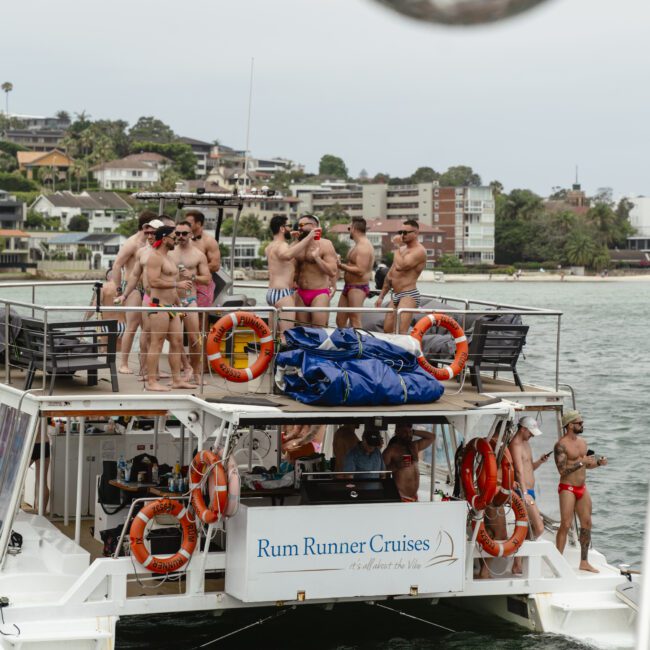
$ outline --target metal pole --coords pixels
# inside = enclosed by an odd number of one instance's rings
[[[34,283],[31,288],[32,290],[32,305],[36,304],[35,300],[36,292],[36,286]],[[35,316],[35,310],[33,306],[32,308],[32,318],[36,317]]]
[[[64,525],[68,527],[69,521],[69,470],[70,452],[71,430],[71,422],[72,418],[68,416],[66,424],[65,447],[64,478]]]
[[[556,350],[556,367],[555,390],[557,391],[559,388],[559,376],[560,354],[560,345],[561,315],[558,315],[557,331]]]
[[[9,306],[5,303],[5,348],[4,352],[5,356],[5,380],[7,384],[11,384],[10,372],[9,355],[9,318],[10,310]]]
[[[248,471],[251,472],[252,468],[253,443],[254,437],[254,427],[250,425],[249,430],[249,440],[248,467]]]
[[[436,458],[436,446],[437,438],[436,429],[437,425],[434,425],[433,428],[434,437],[432,447],[431,469],[430,490],[430,500],[433,501],[435,490],[435,480]]]
[[[646,517],[644,545],[642,564],[643,569],[641,579],[641,600],[637,616],[637,642],[636,646],[637,650],[647,650],[650,646],[650,540],[650,500],[647,500],[648,505],[646,513]]]
[[[42,388],[44,392],[46,390],[47,364],[47,334],[48,316],[48,312],[49,311],[45,310],[43,324],[44,322],[43,335],[43,357],[42,361],[43,365],[42,374],[43,385]]]
[[[81,521],[83,478],[84,450],[84,441],[85,417],[81,417],[79,421],[78,463],[77,464],[77,480],[76,503],[75,526],[75,543],[80,546],[81,530]]]
[[[45,465],[45,443],[47,436],[47,417],[41,417],[40,436],[40,448],[39,471],[38,500],[38,512],[39,516],[43,516],[45,513],[44,503],[45,483],[46,478]]]
[[[206,322],[206,312],[202,312],[200,315],[201,323],[200,331],[201,343],[200,348],[201,352],[200,375],[199,389],[199,393],[202,397],[204,394],[204,373],[205,369],[204,362],[204,358],[206,347],[206,338],[207,338],[205,326]]]
[[[184,466],[185,450],[185,427],[181,422],[180,429],[180,464],[182,468]]]
[[[160,424],[162,417],[157,415],[155,418],[154,431],[153,450],[153,454],[157,459],[158,443],[158,438],[159,434]]]

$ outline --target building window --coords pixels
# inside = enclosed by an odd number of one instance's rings
[[[434,201],[434,207],[435,209],[439,209],[439,201]]]
[[[439,195],[439,190],[437,189],[435,189],[433,193],[435,197],[438,197]]]
[[[438,212],[434,213],[434,222],[439,222],[440,217]]]

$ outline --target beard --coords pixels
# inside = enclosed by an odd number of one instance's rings
[[[285,232],[284,235],[284,237],[287,242],[291,242],[293,238],[290,232]]]
[[[303,240],[309,233],[310,232],[301,231],[298,239],[301,240]]]

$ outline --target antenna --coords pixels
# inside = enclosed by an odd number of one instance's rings
[[[576,163],[575,170],[575,183],[576,185],[579,184],[578,166]]]
[[[244,183],[246,183],[248,170],[249,156],[250,128],[251,123],[252,101],[253,85],[254,63],[254,56],[251,60],[250,77],[249,94],[248,113],[246,135],[245,154]]]

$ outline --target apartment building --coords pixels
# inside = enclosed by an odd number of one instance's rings
[[[292,186],[291,190],[300,201],[299,212],[323,213],[327,208],[339,207],[351,217],[363,217],[367,220],[399,220],[414,219],[439,230],[442,237],[441,245],[435,247],[443,254],[454,254],[467,264],[494,264],[494,243],[495,205],[492,190],[488,187],[441,187],[435,182],[404,185],[370,184],[346,184],[342,187],[308,186]]]

